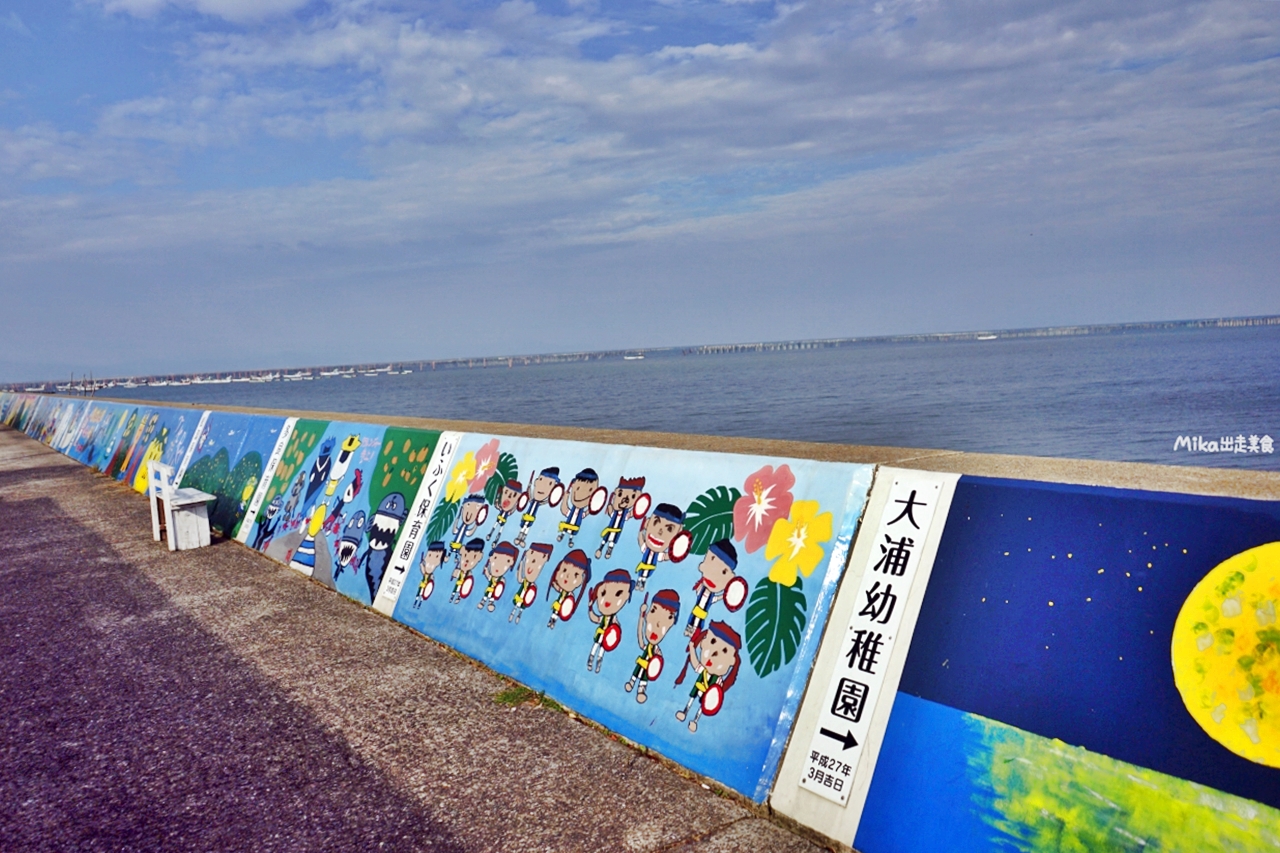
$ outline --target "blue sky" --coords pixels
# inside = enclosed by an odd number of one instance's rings
[[[93,371],[99,375],[790,338],[1280,313],[1280,2],[934,2],[380,2],[376,0],[0,0],[0,381]]]

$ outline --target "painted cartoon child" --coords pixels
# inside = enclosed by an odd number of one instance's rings
[[[313,510],[308,520],[304,537],[291,556],[289,565],[309,576],[313,573],[316,561],[316,539],[322,529],[325,506],[321,504]]]
[[[722,539],[712,544],[698,567],[701,577],[695,584],[693,588],[696,598],[692,608],[685,631],[685,636],[691,637],[697,632],[705,629],[712,604],[724,599],[726,589],[736,576],[737,558],[737,551],[729,539]]]
[[[601,543],[594,555],[598,558],[609,559],[636,502],[642,492],[646,482],[646,477],[627,478],[622,477],[610,496],[609,502],[606,507],[610,514],[608,522],[602,533]]]
[[[536,601],[536,581],[542,569],[549,560],[554,547],[547,543],[534,543],[525,552],[516,571],[516,575],[519,583],[512,600],[514,606],[509,618],[509,622],[519,623],[523,612]]]
[[[606,573],[602,581],[590,590],[588,616],[597,626],[592,647],[587,660],[587,671],[600,672],[604,654],[616,648],[620,640],[621,632],[617,624],[618,614],[631,598],[635,585],[629,573],[622,569],[615,569]]]
[[[583,522],[590,510],[591,499],[599,484],[599,477],[592,468],[584,468],[570,482],[565,492],[561,505],[561,511],[566,519],[559,523],[557,541],[561,541],[568,532],[567,547],[572,548],[575,536],[580,530]]]
[[[659,590],[650,603],[647,598],[642,606],[637,625],[637,639],[641,651],[632,674],[624,689],[629,692],[636,687],[636,701],[642,705],[647,699],[646,692],[649,682],[660,674],[662,657],[660,643],[679,618],[681,604],[678,593],[673,589]]]
[[[498,497],[496,519],[486,539],[492,541],[499,540],[510,515],[516,511],[519,498],[523,493],[523,486],[518,480],[510,479],[505,482]]]
[[[483,597],[477,605],[477,609],[487,608],[491,612],[495,610],[496,600],[501,595],[505,585],[504,578],[506,574],[515,564],[520,553],[510,542],[502,541],[493,547],[491,551],[483,572],[488,581]]]
[[[429,598],[434,588],[434,573],[443,564],[446,554],[446,547],[444,542],[437,540],[428,544],[419,557],[419,568],[422,573],[423,578],[419,585],[413,606],[416,610]]]
[[[548,622],[548,628],[553,630],[557,617],[562,621],[567,621],[578,608],[584,589],[590,584],[591,574],[591,561],[581,549],[575,549],[565,556],[557,566],[548,585],[547,598],[554,592],[559,596],[551,604],[552,614]]]
[[[712,716],[720,710],[725,696],[736,680],[740,663],[741,638],[733,628],[723,621],[713,621],[708,628],[695,634],[689,646],[687,662],[674,683],[681,684],[690,665],[697,676],[685,707],[675,714],[676,719],[683,722],[696,702],[698,707],[688,724],[689,732],[697,732],[697,720],[705,712]]]
[[[450,603],[457,603],[469,594],[472,580],[472,573],[483,557],[484,551],[484,541],[479,538],[472,538],[465,545],[460,552],[459,560],[452,574],[454,585],[450,598]]]
[[[455,565],[460,564],[463,555],[464,543],[473,536],[480,525],[480,512],[487,505],[483,496],[478,494],[467,495],[462,501],[457,516],[452,528],[451,549],[454,555]]]
[[[641,556],[636,569],[637,575],[637,589],[644,591],[648,579],[659,562],[670,559],[669,550],[672,542],[683,529],[684,517],[682,510],[672,504],[660,503],[646,518],[638,533],[638,540],[641,550]]]
[[[517,547],[524,547],[529,530],[536,519],[537,513],[540,506],[547,503],[556,487],[560,485],[559,467],[549,467],[542,470],[532,481],[528,490],[528,502],[522,515],[520,527],[514,543]]]

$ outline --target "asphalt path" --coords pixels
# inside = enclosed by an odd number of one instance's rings
[[[151,540],[147,500],[7,428],[0,433],[0,626],[0,851],[417,851],[809,851],[821,849],[724,794],[616,741],[565,713],[530,703],[510,709],[494,699],[509,683],[459,656],[232,542],[175,554]]]

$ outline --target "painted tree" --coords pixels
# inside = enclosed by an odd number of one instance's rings
[[[297,471],[301,468],[329,426],[328,421],[298,420],[264,498],[264,505],[277,495],[287,494]]]
[[[369,493],[369,506],[374,511],[387,495],[396,492],[401,494],[407,506],[413,501],[425,472],[431,454],[439,438],[439,432],[395,427],[389,427],[385,431],[376,469],[371,478]]]

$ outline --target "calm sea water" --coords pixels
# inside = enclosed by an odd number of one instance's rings
[[[1280,437],[1280,326],[1225,329],[1187,329],[1092,336],[936,343],[867,343],[839,349],[697,356],[652,355],[641,361],[614,360],[531,366],[425,371],[408,375],[317,379],[313,381],[123,389],[108,392],[134,399],[677,432],[1049,456],[1280,470],[1280,453],[1192,453],[1174,448],[1178,436],[1202,436],[1206,441],[1241,435]]]

